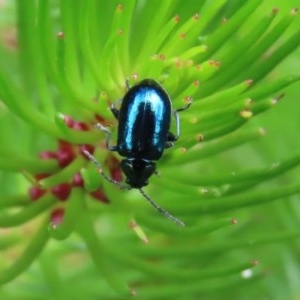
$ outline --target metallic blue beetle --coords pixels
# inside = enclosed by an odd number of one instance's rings
[[[160,159],[165,149],[173,146],[175,141],[178,139],[180,131],[180,122],[178,112],[189,108],[191,102],[184,107],[173,111],[176,123],[176,134],[170,133],[172,106],[170,98],[161,85],[152,79],[145,79],[131,88],[126,80],[128,90],[124,97],[120,100],[121,104],[120,110],[116,108],[116,103],[111,105],[111,110],[114,115],[119,121],[118,132],[117,145],[112,147],[109,143],[110,139],[110,131],[99,123],[95,126],[106,133],[106,140],[107,148],[112,151],[117,151],[121,156],[125,157],[120,164],[121,168],[126,176],[127,187],[106,176],[103,172],[101,166],[93,156],[89,152],[85,151],[86,156],[97,166],[99,171],[105,179],[125,189],[137,188],[144,197],[161,213],[179,225],[184,226],[184,223],[176,218],[160,207],[148,196],[143,192],[142,187],[147,185],[149,177],[156,172],[156,166],[155,161]]]

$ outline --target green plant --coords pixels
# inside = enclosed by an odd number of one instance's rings
[[[87,299],[116,299],[134,294],[141,299],[255,299],[263,295],[272,299],[285,295],[296,296],[299,290],[289,289],[284,274],[299,276],[294,264],[298,255],[285,249],[299,236],[296,195],[300,192],[295,169],[300,162],[300,151],[292,151],[281,158],[272,161],[264,156],[271,144],[260,144],[256,140],[265,136],[266,131],[255,124],[252,119],[274,107],[290,85],[299,81],[299,74],[269,73],[300,44],[300,30],[292,24],[297,14],[297,9],[279,13],[275,8],[262,13],[259,0],[245,1],[242,6],[239,1],[150,1],[76,1],[23,0],[8,4],[1,25],[3,35],[10,33],[8,24],[17,24],[17,39],[5,39],[0,48],[1,145],[0,150],[1,185],[0,224],[3,229],[1,242],[3,271],[0,275],[1,294],[4,299],[63,299],[79,297]],[[123,177],[118,166],[119,158],[105,149],[103,133],[93,129],[96,122],[116,127],[107,105],[123,96],[127,76],[133,84],[143,78],[151,77],[161,82],[171,95],[174,107],[180,107],[186,98],[194,97],[192,109],[182,114],[182,135],[175,148],[168,150],[158,164],[161,176],[151,178],[147,192],[162,206],[185,221],[187,228],[179,228],[153,210],[137,191],[121,191],[103,180],[93,165],[81,154],[84,149],[91,150],[110,175],[118,181]],[[8,17],[16,10],[16,21]],[[284,204],[272,202],[277,199],[284,200]]]

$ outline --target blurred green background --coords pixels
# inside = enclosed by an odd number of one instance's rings
[[[237,248],[225,256],[215,259],[213,265],[220,265],[224,263],[223,258],[235,260],[247,260],[250,256],[262,263],[262,269],[265,274],[265,278],[256,282],[252,281],[233,288],[229,287],[211,292],[208,296],[204,296],[200,299],[223,299],[246,300],[258,299],[265,300],[279,300],[283,299],[294,300],[300,299],[300,242],[298,238],[277,243],[266,243],[257,247],[251,247],[251,241],[248,248]],[[300,96],[300,84],[296,83],[285,90],[285,96],[276,107],[248,122],[244,127],[253,128],[265,127],[268,134],[263,138],[235,149],[220,156],[220,160],[225,159],[224,165],[231,165],[238,166],[242,171],[243,167],[266,165],[274,163],[287,157],[299,149],[300,143],[298,139],[300,127],[300,107],[298,103]],[[241,221],[237,227],[228,229],[232,239],[241,237],[266,235],[286,230],[292,230],[300,228],[300,195],[287,199],[253,207],[230,212],[236,219]],[[18,291],[14,299],[14,289],[37,290],[41,288],[34,280],[51,281],[48,276],[42,277],[42,270],[50,269],[51,259],[55,262],[60,254],[68,251],[69,243],[62,250],[58,250],[61,246],[54,241],[42,256],[40,261],[32,267],[30,271],[0,290],[0,298],[16,300],[23,299]],[[76,290],[76,283],[83,284],[81,275],[84,270],[88,274],[86,279],[94,289],[105,289],[103,282],[99,283],[93,269],[93,265],[89,261],[77,275],[64,278],[60,278],[63,286],[67,284],[69,288]],[[300,73],[300,49],[298,49],[269,74],[267,79],[272,80],[279,77],[283,74]],[[275,7],[284,12],[300,5],[299,1],[292,0],[276,1],[265,0],[259,9],[263,14]],[[288,183],[300,180],[299,168],[270,183],[265,184],[266,188],[271,189],[283,183]],[[211,240],[222,242],[222,233],[212,234]],[[75,237],[72,241],[73,250],[82,246]],[[79,292],[78,299],[99,299],[95,296],[87,298]],[[300,28],[300,19],[299,16],[292,27]],[[3,23],[11,18],[7,15],[3,16],[0,12]],[[178,300],[195,299],[188,294],[185,299],[179,297]],[[24,151],[30,153],[31,148],[28,144]],[[100,299],[122,299],[108,296]],[[48,299],[57,299],[50,295]],[[36,296],[35,300],[48,298],[40,298]],[[74,265],[75,258],[70,265]],[[256,21],[250,19],[249,23]],[[293,28],[288,29],[291,33]],[[241,0],[231,0],[239,2]]]
[[[268,134],[265,139],[261,140],[257,143],[257,149],[263,157],[263,158],[272,161],[277,158],[290,153],[295,149],[299,147],[299,140],[297,137],[300,127],[299,111],[300,107],[298,103],[299,101],[299,84],[295,84],[286,90],[286,95],[278,106],[271,110],[266,114],[262,115],[257,118],[253,119],[251,123],[256,125],[260,125],[268,129]],[[300,49],[298,49],[280,64],[269,76],[270,79],[280,76],[280,74],[285,73],[300,72]],[[280,1],[273,1],[265,0],[260,9],[263,10],[278,7],[280,11],[287,11],[293,7],[298,8],[300,3],[294,0]],[[295,28],[299,28],[300,24],[300,20],[298,17],[292,27]],[[260,143],[264,144],[264,147],[259,146]],[[266,149],[266,154],[264,149]]]

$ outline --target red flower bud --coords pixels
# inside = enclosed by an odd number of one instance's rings
[[[32,186],[29,190],[29,193],[31,200],[35,201],[39,199],[41,197],[46,193],[46,190],[40,188],[36,186]]]
[[[51,214],[51,218],[50,216],[52,227],[53,225],[55,226],[60,225],[62,223],[65,211],[64,208],[56,208],[58,209],[54,209]]]
[[[63,183],[55,186],[51,189],[52,194],[57,198],[62,201],[63,201],[67,200],[70,194],[71,190],[71,185],[68,183]]]

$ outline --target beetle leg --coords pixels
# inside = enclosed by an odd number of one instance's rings
[[[112,146],[109,144],[110,138],[111,133],[110,133],[109,129],[108,129],[99,123],[98,123],[94,126],[98,129],[104,132],[106,136],[106,147],[111,151],[117,151],[117,146]]]
[[[118,120],[119,114],[119,109],[116,108],[116,105],[120,103],[122,100],[123,99],[120,99],[115,102],[111,104],[110,109],[117,120]]]
[[[192,99],[191,99],[188,104],[181,108],[174,110],[174,114],[176,130],[176,135],[170,132],[168,134],[167,141],[165,145],[165,148],[169,148],[174,146],[174,142],[177,141],[180,135],[180,121],[179,112],[183,111],[189,108],[192,102]]]
[[[129,90],[131,87],[129,82],[129,78],[126,78],[126,81],[125,81],[127,89]]]
[[[115,102],[111,104],[110,108],[113,114],[118,121],[119,113],[119,109],[116,108],[116,105],[122,102],[123,99],[120,99]],[[125,82],[126,86],[128,90],[131,88],[129,81],[129,78],[127,78]]]
[[[176,109],[174,113],[177,112],[183,111],[188,109],[191,105],[193,101],[193,100],[194,99],[190,98],[188,103],[183,107],[178,109]]]
[[[172,132],[168,132],[167,140],[165,144],[165,148],[170,148],[174,146],[174,142],[178,139]]]
[[[165,145],[165,149],[170,148],[172,148],[174,146],[174,142],[167,141]]]
[[[190,99],[189,103],[183,107],[175,110],[174,113],[175,120],[176,126],[176,135],[174,137],[175,142],[179,137],[180,133],[180,119],[178,111],[179,112],[186,110],[190,107],[192,103],[192,99]]]

